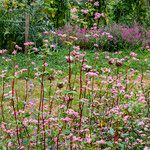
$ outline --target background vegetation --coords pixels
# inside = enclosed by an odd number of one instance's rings
[[[78,24],[78,26],[80,21],[80,27],[91,27],[95,20],[93,18],[95,12],[105,13],[105,17],[98,19],[97,24],[100,26],[106,25],[110,25],[115,22],[121,24],[125,24],[131,27],[136,21],[140,25],[147,27],[150,25],[150,16],[149,1],[147,0],[97,0],[99,1],[93,0],[91,1],[85,0],[30,0],[2,0],[0,3],[0,49],[7,49],[12,50],[16,43],[22,46],[25,41],[26,15],[27,13],[30,17],[29,26],[29,39],[37,43],[37,46],[41,46],[42,38],[41,32],[46,31],[54,30],[68,24]],[[81,19],[74,21],[71,17],[71,8],[76,8],[82,10],[88,10],[88,14],[84,14],[80,12],[77,12]],[[92,5],[96,2],[100,2],[98,6]]]
[[[135,149],[146,150],[150,149],[149,135],[150,121],[150,50],[150,9],[148,0],[1,0],[0,3],[0,91],[0,149],[5,150],[20,150],[29,149],[36,150],[73,150],[77,149],[98,150],[126,150]]]

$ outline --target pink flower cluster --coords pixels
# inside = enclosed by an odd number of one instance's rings
[[[26,42],[25,41],[24,46],[31,46],[36,44],[33,42]]]
[[[78,116],[79,118],[79,113],[74,111],[73,109],[69,109],[65,112],[69,115],[71,115],[77,118]]]
[[[99,13],[97,12],[93,15],[95,16],[94,19],[99,19],[101,17],[105,17],[105,14],[103,13]]]

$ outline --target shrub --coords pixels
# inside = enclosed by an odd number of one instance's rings
[[[82,48],[87,49],[91,49],[95,48],[98,49],[112,51],[116,51],[125,48],[135,48],[142,47],[143,44],[146,38],[147,40],[148,38],[146,35],[147,30],[143,27],[136,24],[135,25],[131,27],[127,27],[126,25],[112,24],[112,25],[104,27],[98,28],[95,24],[93,27],[89,28],[81,28],[78,26],[73,26],[71,25],[65,26],[57,30],[54,36],[54,39],[57,39],[57,42],[61,45],[63,46],[64,37],[63,39],[62,36],[66,36],[67,37],[72,36],[77,38],[75,42],[75,44],[80,46]]]

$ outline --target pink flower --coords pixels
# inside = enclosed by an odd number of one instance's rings
[[[51,34],[47,31],[44,31],[43,33],[44,35],[48,35]]]
[[[95,15],[94,19],[99,19],[101,17],[105,17],[104,13],[99,13],[97,12],[93,15]]]
[[[138,100],[140,100],[138,101],[144,104],[146,104],[145,97],[142,95],[141,95]]]
[[[76,142],[77,141],[77,137],[75,136],[73,136],[72,139],[73,142]]]
[[[2,49],[1,51],[0,49],[0,54],[3,54],[7,52],[7,50],[6,49]]]
[[[149,149],[146,145],[143,150],[149,150]]]
[[[94,4],[94,6],[99,6],[99,2],[97,0]]]
[[[112,35],[108,35],[108,39],[112,39],[114,37]]]
[[[73,49],[77,51],[81,50],[80,49],[80,47],[78,46],[73,46]]]
[[[20,148],[20,150],[24,150],[25,147],[24,146],[20,146],[19,150]]]
[[[46,40],[43,40],[44,43],[48,43],[50,41]]]
[[[4,78],[6,74],[2,74],[1,73],[0,78]]]
[[[50,46],[50,47],[55,49],[57,47],[55,46],[57,45],[53,44],[51,45]]]
[[[17,65],[15,65],[15,69],[19,68],[19,66]]]
[[[82,9],[81,11],[82,13],[87,14],[88,12],[88,10],[86,10]]]
[[[132,53],[131,51],[130,56],[135,57],[137,56],[137,54],[133,52]]]
[[[96,141],[97,144],[105,144],[107,142],[104,140],[99,140],[101,141]]]
[[[78,112],[76,112],[72,109],[68,109],[66,113],[70,115],[74,115],[72,116],[77,117],[79,116]]]
[[[103,13],[100,14],[102,15],[100,16],[105,17],[105,14]]]
[[[37,77],[41,74],[38,73],[33,74]]]
[[[26,42],[25,41],[24,46],[30,46],[36,44],[33,42]]]
[[[138,121],[138,126],[144,126],[146,124],[142,121],[140,121],[139,123]]]
[[[38,50],[35,46],[33,49],[36,53]]]
[[[88,72],[87,74],[86,72],[86,76],[93,77],[98,77],[98,74],[94,72]]]
[[[76,13],[78,10],[76,8],[72,8],[74,9],[71,9],[71,13]]]
[[[11,53],[14,55],[18,54],[17,53],[17,51],[15,50]]]
[[[27,69],[23,68],[25,69],[21,69],[20,72],[22,73],[27,71]]]
[[[74,36],[70,36],[68,37],[72,40],[75,40],[75,42],[78,38]]]
[[[46,44],[43,45],[47,48],[48,46],[47,42]]]
[[[95,45],[93,46],[98,48],[100,46],[97,44],[93,44]]]
[[[150,45],[149,47],[147,44],[146,49],[149,49],[150,47]]]
[[[48,63],[44,63],[44,66],[47,67],[48,65]]]
[[[8,147],[12,147],[13,146],[12,142],[8,142]]]
[[[71,18],[74,19],[78,19],[78,16],[76,15],[72,15]]]
[[[32,65],[35,65],[35,62],[31,62]]]
[[[129,106],[129,104],[125,104],[124,107],[126,110]]]
[[[64,38],[68,35],[64,34],[59,34],[57,35],[63,38]]]
[[[89,137],[87,137],[86,140],[86,142],[90,144],[92,141],[93,140]]]
[[[79,141],[80,143],[82,141],[81,137],[79,137],[73,136],[72,139],[73,142]]]
[[[64,118],[61,120],[65,122],[70,122],[72,119],[68,117]]]
[[[93,34],[93,36],[94,38],[98,38],[100,36],[97,34]]]
[[[22,48],[17,45],[15,45],[15,48],[19,50],[22,50]]]
[[[94,19],[99,19],[101,16],[101,14],[96,12],[94,15],[95,15]]]
[[[140,60],[135,57],[132,57],[132,60],[138,61]]]
[[[70,100],[69,96],[65,96],[64,99],[65,101],[69,101]]]
[[[126,122],[129,118],[129,116],[126,116],[122,119]]]
[[[58,108],[62,109],[65,108],[65,105],[62,105]]]
[[[123,96],[127,99],[130,99],[132,96],[128,94],[126,94]]]
[[[64,57],[66,58],[68,63],[72,63],[74,59],[72,56],[68,56]]]

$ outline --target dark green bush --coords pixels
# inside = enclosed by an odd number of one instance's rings
[[[27,40],[32,41],[38,43],[38,45],[36,46],[40,46],[42,42],[42,37],[41,33],[44,31],[50,30],[56,27],[56,28],[64,25],[65,23],[65,19],[68,18],[68,12],[69,6],[67,0],[39,0],[34,2],[27,0],[14,1],[8,0],[4,0],[0,2],[0,49],[5,48],[9,50],[13,49],[15,44],[17,43],[18,45],[22,46],[25,41],[25,23],[26,15],[27,13],[30,17],[30,22],[29,39]]]

